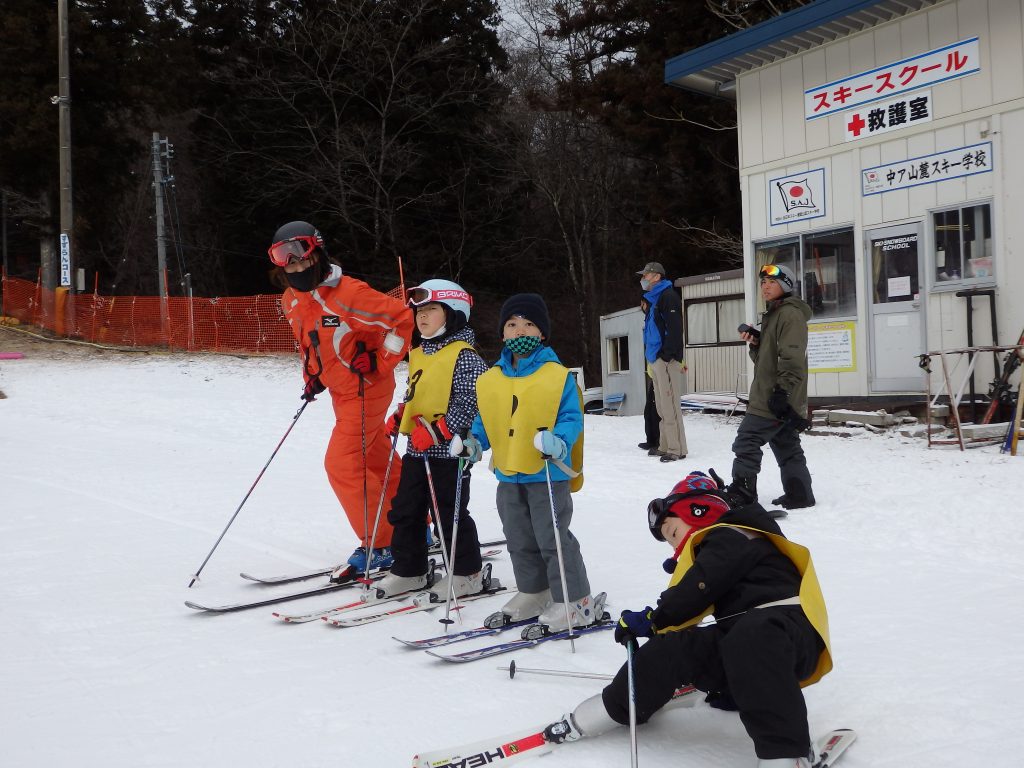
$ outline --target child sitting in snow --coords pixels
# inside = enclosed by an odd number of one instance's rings
[[[664,564],[672,576],[655,609],[623,612],[614,639],[623,644],[650,637],[633,655],[637,722],[643,723],[668,702],[677,688],[685,683],[733,702],[753,743],[761,768],[807,768],[811,745],[802,687],[816,682],[832,668],[824,602],[808,550],[787,540],[776,523],[757,502],[732,509],[715,480],[695,471],[674,487],[668,497],[653,500],[648,507],[648,523],[652,536],[673,546],[674,556]],[[601,694],[588,699],[545,730],[545,739],[558,743],[601,734],[629,720],[628,670],[624,666]],[[713,614],[717,622],[699,626],[703,617]]]
[[[502,615],[488,618],[488,625],[499,619],[505,623],[535,618],[552,633],[593,623],[604,610],[595,604],[578,542],[569,530],[573,507],[570,492],[582,486],[582,396],[574,378],[547,344],[551,331],[547,307],[539,294],[520,294],[509,297],[500,311],[500,325],[504,346],[499,362],[476,381],[479,410],[462,454],[477,462],[483,450],[491,449],[494,472],[498,480],[497,503],[519,592],[502,608]],[[567,595],[563,593],[562,570],[558,559],[560,545]],[[557,540],[552,518],[552,503],[558,522]]]

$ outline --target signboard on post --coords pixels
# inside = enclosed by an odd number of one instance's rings
[[[60,280],[59,285],[62,287],[71,287],[71,262],[70,241],[68,233],[62,233],[60,236]]]

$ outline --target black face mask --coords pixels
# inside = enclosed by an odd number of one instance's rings
[[[311,292],[321,281],[321,272],[320,261],[312,265],[304,271],[291,273],[285,272],[285,278],[290,287],[296,291],[305,292]]]

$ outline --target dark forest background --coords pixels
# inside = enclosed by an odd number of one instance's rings
[[[169,291],[181,296],[186,272],[197,297],[274,292],[265,251],[277,226],[292,219],[308,219],[323,231],[330,252],[348,272],[385,291],[398,283],[397,256],[402,258],[407,286],[434,276],[458,280],[476,298],[472,321],[485,351],[497,350],[496,317],[502,300],[515,291],[538,291],[546,297],[553,316],[553,345],[566,363],[599,370],[598,317],[639,303],[638,268],[648,260],[662,261],[672,278],[737,266],[742,262],[734,105],[664,85],[665,60],[802,3],[704,0],[179,0],[69,0],[70,63],[75,260],[102,294],[140,295],[157,293],[151,134],[158,132],[173,144],[167,199]],[[0,24],[0,188],[6,191],[9,275],[34,280],[59,231],[57,78],[57,13],[55,0],[3,0]]]

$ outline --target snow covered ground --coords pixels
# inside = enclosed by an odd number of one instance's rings
[[[222,356],[30,355],[0,364],[0,535],[4,619],[0,624],[0,717],[4,766],[407,766],[416,752],[549,721],[601,688],[596,681],[520,675],[512,680],[499,668],[514,659],[519,666],[613,673],[625,657],[608,633],[577,640],[575,656],[563,642],[468,665],[447,665],[391,640],[435,635],[442,627],[430,612],[359,628],[282,624],[265,609],[218,616],[189,611],[183,600],[227,602],[286,589],[245,584],[238,571],[273,574],[335,563],[356,545],[324,477],[321,462],[331,423],[329,401],[310,405],[193,589],[185,588],[301,404],[297,360]],[[1000,456],[997,449],[927,449],[922,441],[866,434],[849,439],[814,437],[805,439],[819,504],[782,522],[787,535],[811,548],[829,607],[836,669],[807,693],[813,733],[842,725],[859,730],[859,740],[843,759],[847,767],[1015,765],[1024,746],[1024,578],[1020,566],[1024,549],[1024,459]],[[688,460],[664,465],[634,447],[642,437],[641,418],[587,417],[587,483],[575,499],[574,521],[595,590],[608,590],[612,613],[653,603],[666,580],[660,563],[669,552],[645,530],[644,507],[690,469],[729,470],[736,418],[687,414]],[[638,732],[643,766],[754,766],[752,747],[735,715],[705,708],[664,713]],[[614,766],[630,761],[626,730],[562,748],[539,765]],[[476,469],[470,504],[484,537],[500,536],[491,476]],[[474,626],[501,603],[498,597],[466,606],[463,626]],[[778,474],[769,456],[760,482],[763,502],[780,493]],[[288,605],[312,608],[348,601],[350,591]],[[495,576],[512,582],[505,554],[495,561]]]

